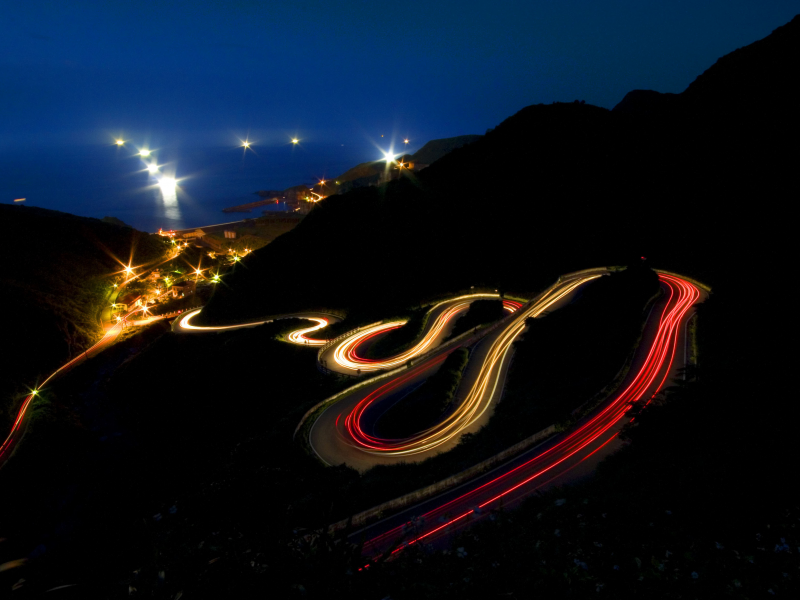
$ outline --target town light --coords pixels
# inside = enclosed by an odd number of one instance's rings
[[[299,143],[299,139],[295,138],[291,138],[293,139],[291,140],[293,144],[297,144]]]
[[[250,147],[250,143],[248,140],[244,140],[246,141],[243,141],[242,146],[243,148],[247,149]]]
[[[394,160],[395,154],[386,152],[384,154],[386,162],[389,163],[393,162]]]
[[[114,142],[119,146],[123,146],[125,142],[121,139],[118,139]]]
[[[147,157],[150,156],[151,152],[151,151],[147,149],[143,149],[139,151],[139,155],[143,157]]]
[[[157,173],[159,168],[157,164],[155,163],[150,163],[147,167],[148,171],[152,174],[153,174]]]

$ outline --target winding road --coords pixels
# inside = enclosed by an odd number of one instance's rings
[[[665,293],[651,312],[642,340],[629,373],[618,392],[569,431],[559,435],[528,451],[476,479],[391,517],[349,534],[350,541],[363,543],[364,556],[373,560],[390,557],[409,545],[437,543],[457,529],[490,515],[493,510],[512,505],[535,491],[575,480],[591,472],[598,461],[621,445],[616,436],[624,425],[632,420],[628,412],[634,403],[648,403],[687,362],[685,326],[696,304],[705,295],[696,286],[678,277],[662,273],[658,275]]]
[[[532,301],[520,308],[514,307],[511,315],[494,327],[462,340],[459,344],[430,351],[433,344],[426,347],[428,354],[419,353],[414,364],[391,377],[360,388],[333,404],[317,417],[309,433],[309,442],[313,450],[322,461],[330,465],[346,464],[361,471],[380,464],[395,464],[401,462],[417,462],[453,448],[462,434],[475,432],[487,422],[491,414],[490,409],[499,398],[513,341],[525,328],[525,319],[537,317],[565,303],[582,286],[606,273],[604,269],[564,277]],[[392,440],[382,439],[375,435],[374,426],[384,412],[435,372],[450,352],[463,345],[472,348],[469,364],[462,378],[452,411],[439,423],[430,428],[404,439]],[[341,359],[348,364],[359,345],[351,343],[353,339],[367,339],[361,332],[340,342],[328,352],[335,360],[341,348],[350,348],[350,355]],[[444,309],[437,307],[445,315],[463,300],[454,298]],[[386,366],[403,366],[405,357],[401,360],[387,359]]]
[[[311,336],[339,318],[319,313],[282,315],[256,322],[225,326],[201,326],[191,323],[200,310],[193,311],[172,322],[174,332],[199,333],[253,327],[280,319],[299,318],[315,323],[289,333],[287,342],[320,348],[317,359],[322,368],[348,375],[380,371],[384,372],[340,395],[323,410],[315,415],[308,437],[311,448],[324,463],[331,465],[344,463],[362,471],[377,465],[421,460],[454,447],[463,433],[473,432],[485,425],[502,392],[513,341],[525,330],[527,320],[563,306],[585,284],[607,273],[607,269],[595,269],[566,275],[527,304],[504,300],[509,315],[492,326],[478,329],[446,343],[456,319],[477,299],[499,296],[481,293],[449,299],[431,308],[424,334],[412,347],[391,357],[378,360],[365,358],[363,348],[380,336],[405,324],[401,320],[353,331],[332,342]],[[569,431],[555,436],[473,480],[349,534],[350,541],[363,544],[364,557],[374,561],[390,557],[411,544],[435,544],[455,530],[490,515],[493,510],[512,504],[538,490],[572,481],[591,472],[598,461],[621,445],[617,438],[622,427],[632,420],[628,412],[635,403],[648,403],[686,363],[686,324],[705,293],[681,277],[661,272],[658,277],[664,293],[652,309],[629,372],[617,391]],[[470,348],[470,357],[452,408],[436,425],[404,439],[384,439],[375,434],[375,425],[385,412],[434,373],[452,351],[461,346]],[[114,341],[122,327],[117,323],[93,347],[56,370],[39,387]],[[0,447],[0,460],[6,456],[20,436],[24,415],[38,391],[33,391],[25,399],[9,435]]]

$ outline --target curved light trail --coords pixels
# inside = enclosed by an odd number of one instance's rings
[[[360,331],[351,336],[346,338],[338,345],[333,354],[333,359],[340,368],[356,372],[368,372],[396,368],[425,353],[433,347],[433,343],[455,317],[467,309],[473,301],[482,298],[500,298],[492,294],[472,294],[451,299],[436,305],[429,310],[433,311],[447,303],[454,303],[438,316],[432,325],[419,342],[409,349],[392,357],[378,360],[365,358],[358,355],[358,347],[367,341],[379,335],[402,326],[408,321],[404,320],[380,324]],[[514,312],[522,306],[519,302],[503,300],[504,309],[509,312]]]
[[[320,340],[306,337],[306,334],[316,331],[325,327],[329,324],[327,319],[315,317],[302,317],[311,321],[315,321],[317,325],[307,328],[294,331],[289,334],[287,339],[291,342],[297,344],[316,346],[323,346],[328,340]]]
[[[659,273],[662,285],[668,293],[655,333],[642,365],[633,375],[628,385],[614,396],[612,400],[573,430],[517,466],[499,469],[500,474],[485,477],[486,482],[473,484],[469,490],[451,499],[431,503],[435,506],[413,522],[400,525],[369,539],[364,546],[365,554],[372,557],[395,554],[407,546],[431,540],[481,514],[484,509],[492,509],[532,491],[558,476],[559,468],[564,472],[580,464],[613,440],[617,435],[621,426],[631,420],[626,414],[634,403],[649,403],[663,388],[671,372],[675,357],[680,326],[690,309],[700,297],[700,291],[696,286],[678,277]]]
[[[455,410],[439,423],[430,428],[404,439],[383,439],[367,434],[360,423],[367,409],[385,396],[403,386],[405,382],[417,376],[419,370],[431,368],[432,364],[426,364],[383,385],[368,395],[348,413],[342,423],[342,431],[350,443],[368,453],[397,456],[406,456],[430,451],[458,436],[481,417],[491,405],[499,381],[503,363],[513,342],[525,328],[527,319],[537,317],[554,304],[586,283],[602,276],[597,273],[555,284],[511,321],[493,342],[475,380],[464,399]],[[439,318],[449,315],[451,311],[463,310],[462,304],[456,304]],[[393,359],[385,366],[395,366],[403,363],[407,358]],[[355,336],[341,345],[336,354],[352,339],[359,339]],[[436,364],[445,360],[443,356],[437,358]]]
[[[306,334],[319,330],[327,326],[330,321],[326,318],[301,315],[293,315],[291,316],[281,317],[282,319],[293,318],[300,318],[318,323],[311,327],[299,329],[290,333],[287,338],[290,342],[301,345],[316,346],[321,346],[327,343],[328,340],[322,340],[306,337]],[[192,325],[190,322],[192,318],[199,314],[202,309],[198,309],[188,313],[179,320],[179,327],[184,330],[201,331],[219,331],[243,328],[252,327],[272,322],[280,319],[270,319],[248,323],[225,326],[202,326]]]

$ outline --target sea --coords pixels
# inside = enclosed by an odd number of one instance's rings
[[[282,190],[295,185],[316,183],[323,178],[331,178],[362,162],[380,159],[380,153],[370,142],[359,145],[307,145],[302,144],[252,148],[186,145],[163,146],[153,150],[148,159],[137,155],[138,149],[132,144],[59,146],[18,149],[3,148],[0,152],[0,202],[13,204],[16,199],[25,198],[24,204],[96,218],[113,216],[142,231],[155,232],[159,230],[190,228],[260,216],[264,210],[277,211],[286,210],[285,204],[253,209],[252,213],[223,213],[221,209],[260,200],[256,193],[260,190]],[[174,178],[176,186],[158,185],[161,177]],[[147,163],[155,162],[159,167],[156,176],[148,172]]]

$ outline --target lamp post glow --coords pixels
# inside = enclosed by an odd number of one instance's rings
[[[154,174],[158,173],[158,169],[159,169],[158,165],[155,163],[149,163],[147,167],[148,171],[152,174]]]
[[[291,142],[296,145],[297,144],[299,143],[299,139],[295,138],[292,138]]]
[[[123,146],[125,142],[121,139],[117,139],[116,141],[115,139],[115,144],[118,146]]]
[[[151,151],[147,149],[141,149],[138,154],[143,157],[149,157],[151,153]]]

